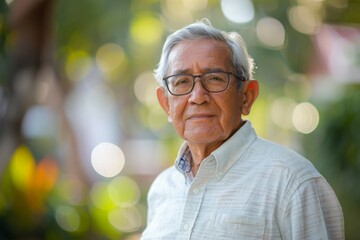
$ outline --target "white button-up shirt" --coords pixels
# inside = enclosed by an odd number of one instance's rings
[[[250,123],[249,121],[209,156],[203,160],[195,177],[191,174],[188,158],[192,156],[185,142],[181,148],[174,166],[161,173],[153,183],[148,194],[148,224],[142,236],[143,240],[167,239],[172,240],[192,239],[196,240],[247,239],[344,239],[344,230],[342,209],[333,191],[327,182],[318,172],[310,162],[296,153],[284,147],[257,137]]]

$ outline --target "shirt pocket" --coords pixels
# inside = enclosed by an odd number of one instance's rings
[[[230,239],[263,239],[264,235],[265,223],[264,219],[256,218],[256,217],[240,215],[222,214],[222,215],[218,223],[215,227],[218,231],[224,232]]]

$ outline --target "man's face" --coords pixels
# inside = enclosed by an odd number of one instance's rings
[[[174,96],[169,93],[165,94],[166,89],[162,88],[158,88],[158,98],[160,103],[166,112],[175,129],[180,136],[190,144],[203,144],[217,148],[241,126],[241,115],[248,112],[244,110],[243,102],[245,101],[245,89],[247,89],[247,83],[239,90],[237,86],[237,80],[234,76],[230,75],[230,82],[228,87],[225,91],[218,93],[210,93],[205,90],[197,77],[193,91],[188,94],[180,96]],[[231,58],[229,49],[225,44],[217,41],[206,39],[199,39],[192,41],[185,41],[181,42],[173,48],[169,56],[169,70],[168,75],[183,73],[196,75],[206,73],[213,70],[218,70],[235,73],[231,63]]]

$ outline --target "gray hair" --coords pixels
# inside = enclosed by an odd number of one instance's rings
[[[254,64],[253,60],[249,55],[247,51],[245,43],[243,39],[238,33],[234,32],[230,32],[228,33],[215,28],[211,24],[209,20],[205,19],[193,23],[181,29],[176,31],[170,35],[168,37],[166,40],[162,50],[162,54],[158,66],[154,71],[155,80],[156,79],[160,86],[164,86],[163,78],[168,74],[169,66],[169,57],[170,53],[174,46],[175,46],[182,41],[187,40],[193,40],[201,38],[204,39],[211,39],[225,43],[229,48],[232,54],[232,63],[237,75],[243,77],[247,80],[252,79],[252,76],[254,68]]]

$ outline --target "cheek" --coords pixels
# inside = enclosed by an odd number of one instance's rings
[[[228,99],[224,101],[222,101],[222,106],[218,106],[222,109],[222,113],[221,122],[223,127],[226,128],[231,128],[236,127],[239,122],[240,122],[242,110],[241,98],[237,97],[239,98],[232,99]]]
[[[169,111],[168,113],[174,125],[174,126],[178,126],[182,124],[183,122],[183,113],[186,105],[186,101],[184,104],[184,101],[176,101],[172,99],[170,99],[169,104]]]
[[[176,117],[178,114],[180,106],[179,105],[176,101],[170,99],[169,104],[169,115],[172,117]]]

